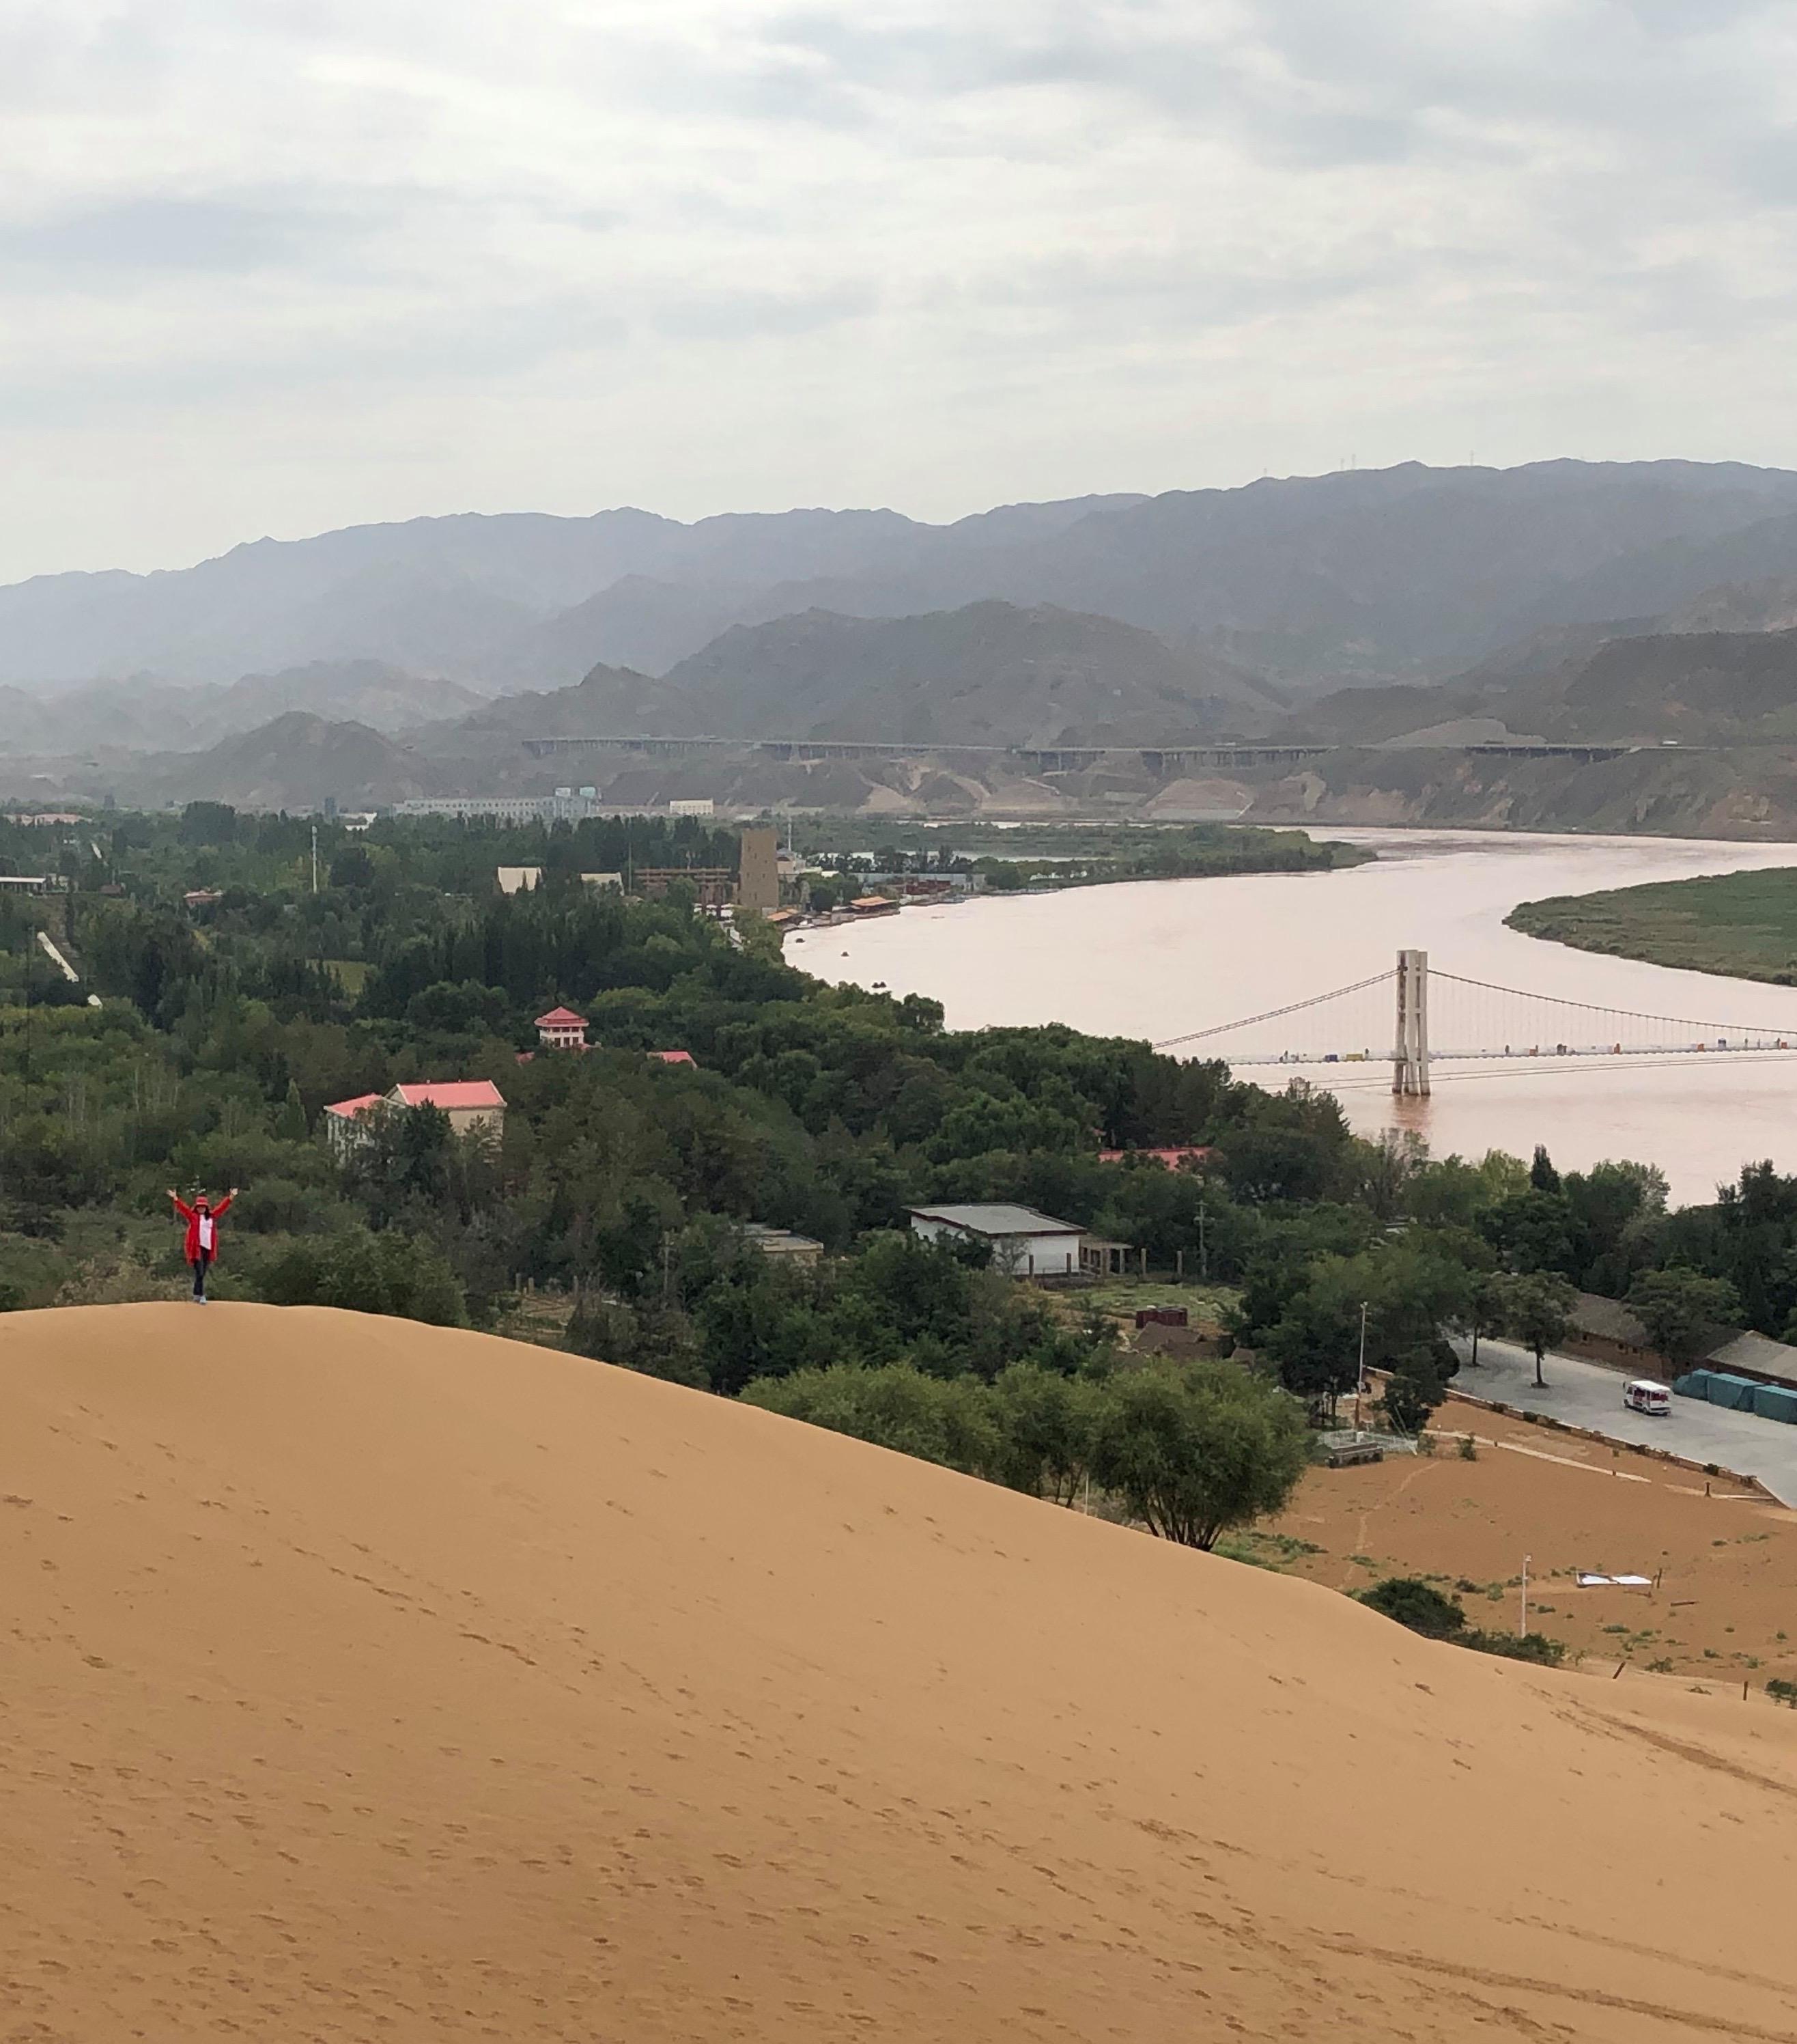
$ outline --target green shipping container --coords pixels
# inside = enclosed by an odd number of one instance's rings
[[[1709,1373],[1708,1402],[1714,1405],[1741,1410],[1753,1410],[1753,1393],[1758,1387],[1753,1380],[1726,1373]]]
[[[1797,1389],[1774,1385],[1760,1385],[1756,1387],[1752,1408],[1757,1415],[1797,1425]]]
[[[1676,1395],[1707,1401],[1711,1373],[1700,1370],[1694,1370],[1680,1376],[1674,1381],[1672,1389]]]

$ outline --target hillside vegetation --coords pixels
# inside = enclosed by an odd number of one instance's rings
[[[1530,935],[1580,948],[1665,965],[1784,985],[1797,984],[1797,866],[1652,884],[1580,896],[1553,897],[1519,905],[1506,920],[1511,926]]]
[[[0,1424],[12,1570],[0,1886],[8,2016],[21,2033],[55,2038],[201,2034],[650,2044],[985,2044],[1276,2036],[1301,2044],[1461,2044],[1504,2033],[1637,2044],[1643,2034],[1782,2037],[1797,1984],[1785,1916],[1796,1877],[1797,1719],[1760,1703],[1540,1672],[1426,1641],[1329,1590],[1203,1555],[803,1425],[563,1354],[390,1320],[229,1305],[94,1308],[0,1318]]]

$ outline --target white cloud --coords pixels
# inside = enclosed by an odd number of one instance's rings
[[[682,515],[801,502],[890,502],[925,516],[1091,488],[1166,488],[1359,460],[1670,454],[1797,462],[1786,383],[1797,322],[1789,244],[1797,191],[1797,25],[1788,5],[1708,0],[582,0],[477,11],[405,1],[16,0],[0,29],[0,407],[9,451],[0,502],[0,577],[68,565],[175,563],[253,535],[459,508],[586,509],[627,500]]]

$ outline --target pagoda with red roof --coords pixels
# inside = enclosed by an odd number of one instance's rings
[[[536,1018],[534,1026],[537,1028],[541,1045],[544,1049],[584,1051],[590,1047],[586,1040],[587,1020],[565,1006],[559,1006]]]

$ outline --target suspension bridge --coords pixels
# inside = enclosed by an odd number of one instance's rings
[[[1391,1065],[1394,1094],[1427,1096],[1434,1065],[1588,1058],[1611,1060],[1737,1055],[1775,1055],[1797,1049],[1797,1016],[1780,1025],[1672,1016],[1607,1006],[1507,987],[1431,968],[1426,951],[1400,950],[1393,967],[1376,975],[1261,1012],[1162,1040],[1154,1048],[1223,1058],[1233,1066]]]

